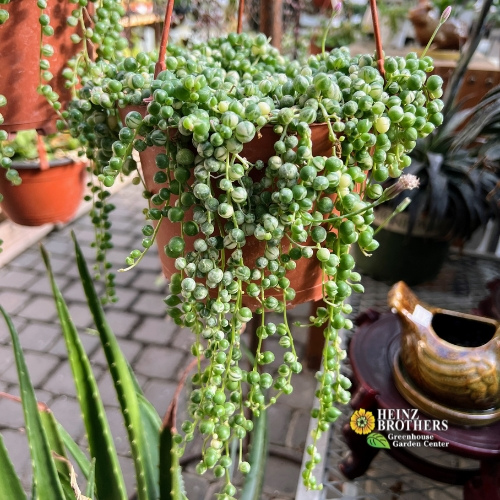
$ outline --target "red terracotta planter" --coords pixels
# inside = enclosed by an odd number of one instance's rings
[[[42,130],[44,134],[55,133],[56,114],[45,98],[37,93],[37,87],[40,83],[39,70],[40,11],[35,2],[17,0],[1,6],[11,14],[6,23],[0,27],[0,52],[2,60],[2,68],[0,82],[0,91],[7,99],[7,105],[0,109],[5,121],[1,128],[9,132],[30,129]],[[43,38],[43,43],[53,45],[54,55],[48,58],[54,78],[48,82],[59,95],[61,104],[71,99],[71,94],[64,86],[65,80],[61,74],[68,59],[80,50],[82,44],[73,44],[69,36],[75,32],[75,28],[69,27],[65,21],[74,7],[68,0],[49,0],[46,12],[51,17],[51,25],[55,31],[53,36]]]
[[[296,269],[288,272],[287,276],[296,292],[296,298],[286,305],[290,308],[307,301],[316,301],[322,298],[322,271],[317,258],[307,259],[303,258],[297,261]],[[245,145],[243,151],[239,154],[252,163],[260,159],[266,162],[271,156],[275,155],[274,144],[279,137],[273,130],[273,126],[265,126],[261,131],[261,135]],[[157,234],[156,241],[164,275],[169,278],[177,271],[175,267],[175,259],[168,257],[163,250],[172,237],[181,235],[179,223],[172,223],[168,219],[164,219]],[[147,189],[153,194],[157,194],[162,186],[153,182],[154,175],[158,170],[155,161],[157,155],[166,151],[164,147],[150,147],[140,154],[142,170]],[[332,146],[328,138],[329,132],[326,124],[312,124],[313,155],[318,156],[332,156]],[[256,259],[264,254],[266,244],[252,237],[247,239],[243,251],[243,258],[246,265],[253,267]],[[119,111],[122,121],[129,111],[138,111],[144,114],[145,106],[131,106]],[[194,242],[199,236],[192,237],[184,236],[186,244],[186,252],[192,250]],[[244,295],[243,303],[255,310],[258,306],[256,301]],[[282,298],[281,293],[274,290],[268,290],[265,296],[274,296]],[[185,220],[192,220],[193,210],[188,210],[185,215]],[[174,204],[178,197],[172,195],[169,203]],[[175,141],[175,131],[170,138]],[[257,176],[261,172],[256,171]]]
[[[13,168],[17,169],[22,180],[22,185],[14,186],[6,180],[3,172],[0,173],[0,192],[4,197],[0,205],[7,217],[16,223],[27,226],[37,226],[50,223],[68,222],[75,214],[82,200],[85,186],[85,173],[86,161],[74,161],[68,158],[50,162],[50,168],[41,171],[39,164],[13,163]]]

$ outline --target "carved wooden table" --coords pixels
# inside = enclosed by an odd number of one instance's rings
[[[393,447],[389,450],[384,450],[396,460],[414,471],[432,479],[446,483],[464,486],[464,500],[500,500],[500,422],[489,426],[470,428],[450,425],[446,431],[409,431],[414,434],[425,434],[432,437],[433,441],[450,443],[447,448],[439,448],[460,456],[481,461],[479,469],[457,469],[437,465],[402,448]],[[389,313],[379,317],[376,312],[373,316],[366,316],[365,321],[358,329],[351,341],[349,348],[349,356],[353,371],[355,388],[350,405],[355,409],[362,408],[372,411],[377,415],[377,409],[413,409],[399,393],[394,384],[392,373],[392,362],[399,348],[400,326],[397,317]],[[339,465],[343,474],[350,480],[363,475],[368,469],[371,462],[380,450],[367,445],[366,437],[355,434],[347,424],[343,431],[351,452]],[[428,418],[421,413],[422,418]]]

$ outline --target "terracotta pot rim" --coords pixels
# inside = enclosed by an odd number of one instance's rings
[[[49,161],[49,167],[54,168],[62,166],[66,166],[74,164],[87,164],[87,159],[76,160],[69,157],[61,158],[54,159]],[[13,161],[11,165],[12,168],[23,170],[40,170],[40,161],[20,161]]]

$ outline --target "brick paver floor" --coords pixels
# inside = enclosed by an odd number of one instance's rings
[[[165,316],[163,300],[167,291],[167,283],[160,275],[160,265],[155,249],[151,249],[139,266],[126,273],[119,273],[116,281],[120,301],[107,307],[108,317],[124,352],[134,369],[146,395],[162,415],[165,411],[177,384],[179,375],[191,358],[189,350],[192,339],[190,332],[179,328]],[[0,302],[11,315],[18,329],[38,398],[47,404],[72,436],[85,447],[84,431],[62,337],[56,318],[56,313],[44,267],[37,247],[32,247],[0,269]],[[92,250],[87,246],[92,239],[92,227],[88,217],[84,216],[62,229],[51,233],[42,242],[50,253],[56,278],[80,332],[83,344],[93,364],[129,489],[133,492],[134,474],[126,437],[110,378],[104,368],[105,361],[97,338],[90,330],[93,326],[78,277],[69,233],[74,230],[86,254],[92,256]],[[270,411],[270,456],[267,467],[264,499],[293,500],[295,493],[315,386],[314,372],[305,371],[295,378],[296,391],[290,396],[282,398]],[[111,251],[110,260],[118,268],[124,265],[125,258],[132,249],[141,246],[141,211],[144,201],[138,188],[130,185],[112,197],[117,208],[112,214],[115,248]],[[0,429],[17,471],[27,488],[31,478],[29,454],[23,430],[23,420],[20,405],[0,398]],[[15,366],[6,325],[0,320],[0,391],[18,394]],[[215,497],[215,487],[207,477],[194,474],[195,461],[186,465],[185,480],[189,500],[210,500]],[[299,354],[303,349],[306,331],[302,329],[296,332]],[[307,315],[307,307],[301,306],[293,315]],[[278,343],[269,342],[270,348],[275,349]]]

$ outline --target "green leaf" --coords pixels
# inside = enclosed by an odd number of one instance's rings
[[[129,366],[126,359],[121,351],[116,338],[108,324],[98,296],[93,285],[93,281],[80,247],[73,233],[77,263],[86,298],[94,320],[106,358],[109,370],[112,377],[127,431],[136,473],[137,487],[137,500],[155,500],[159,497],[158,474],[158,464],[153,463],[152,458],[148,451],[148,447],[157,445],[157,441],[151,444],[147,442],[147,437],[143,425],[139,397],[135,389],[135,382],[130,373]],[[102,496],[98,484],[98,494]]]
[[[256,419],[255,417],[254,424],[249,461],[251,468],[250,472],[246,476],[241,495],[240,500],[260,500],[262,493],[266,468],[268,450],[267,421],[267,413],[264,409]]]
[[[107,498],[127,500],[126,488],[105,411],[88,357],[79,338],[77,330],[70,316],[68,308],[55,282],[48,255],[46,251],[42,246],[41,252],[48,272],[54,298],[68,353],[68,358],[71,368],[78,398],[88,439],[91,456],[96,459],[96,487],[101,498]]]
[[[51,451],[64,458],[67,460],[64,444],[63,443],[57,427],[57,423],[53,414],[49,409],[39,404],[39,411],[42,423],[43,426],[48,439]],[[59,460],[55,459],[55,464],[59,474],[59,479],[67,497],[68,497],[68,492],[73,495],[68,498],[74,498],[73,492],[70,483],[70,469],[67,462],[63,460]]]
[[[24,492],[20,481],[10,459],[6,448],[3,441],[3,438],[0,434],[0,491],[4,497],[13,500],[26,500],[26,496]]]
[[[159,479],[160,489],[160,500],[188,500],[185,492],[181,469],[179,462],[177,446],[174,441],[174,435],[170,426],[165,426],[162,430],[160,436],[160,475]]]
[[[88,479],[86,490],[86,496],[94,500],[95,492],[95,458],[92,460],[90,472]]]
[[[379,448],[390,449],[390,445],[386,438],[382,434],[378,433],[370,433],[367,437],[367,441],[368,445],[375,448]]]
[[[72,457],[74,461],[78,466],[86,479],[89,479],[91,472],[91,465],[90,461],[66,430],[62,426],[58,421],[57,423],[58,431],[61,438],[63,442],[65,447]]]
[[[34,391],[16,330],[11,319],[0,305],[0,310],[7,324],[11,336],[16,363],[27,435],[29,443],[33,469],[33,480],[39,500],[64,500],[65,497],[55,464],[51,454],[50,445],[42,424]]]

